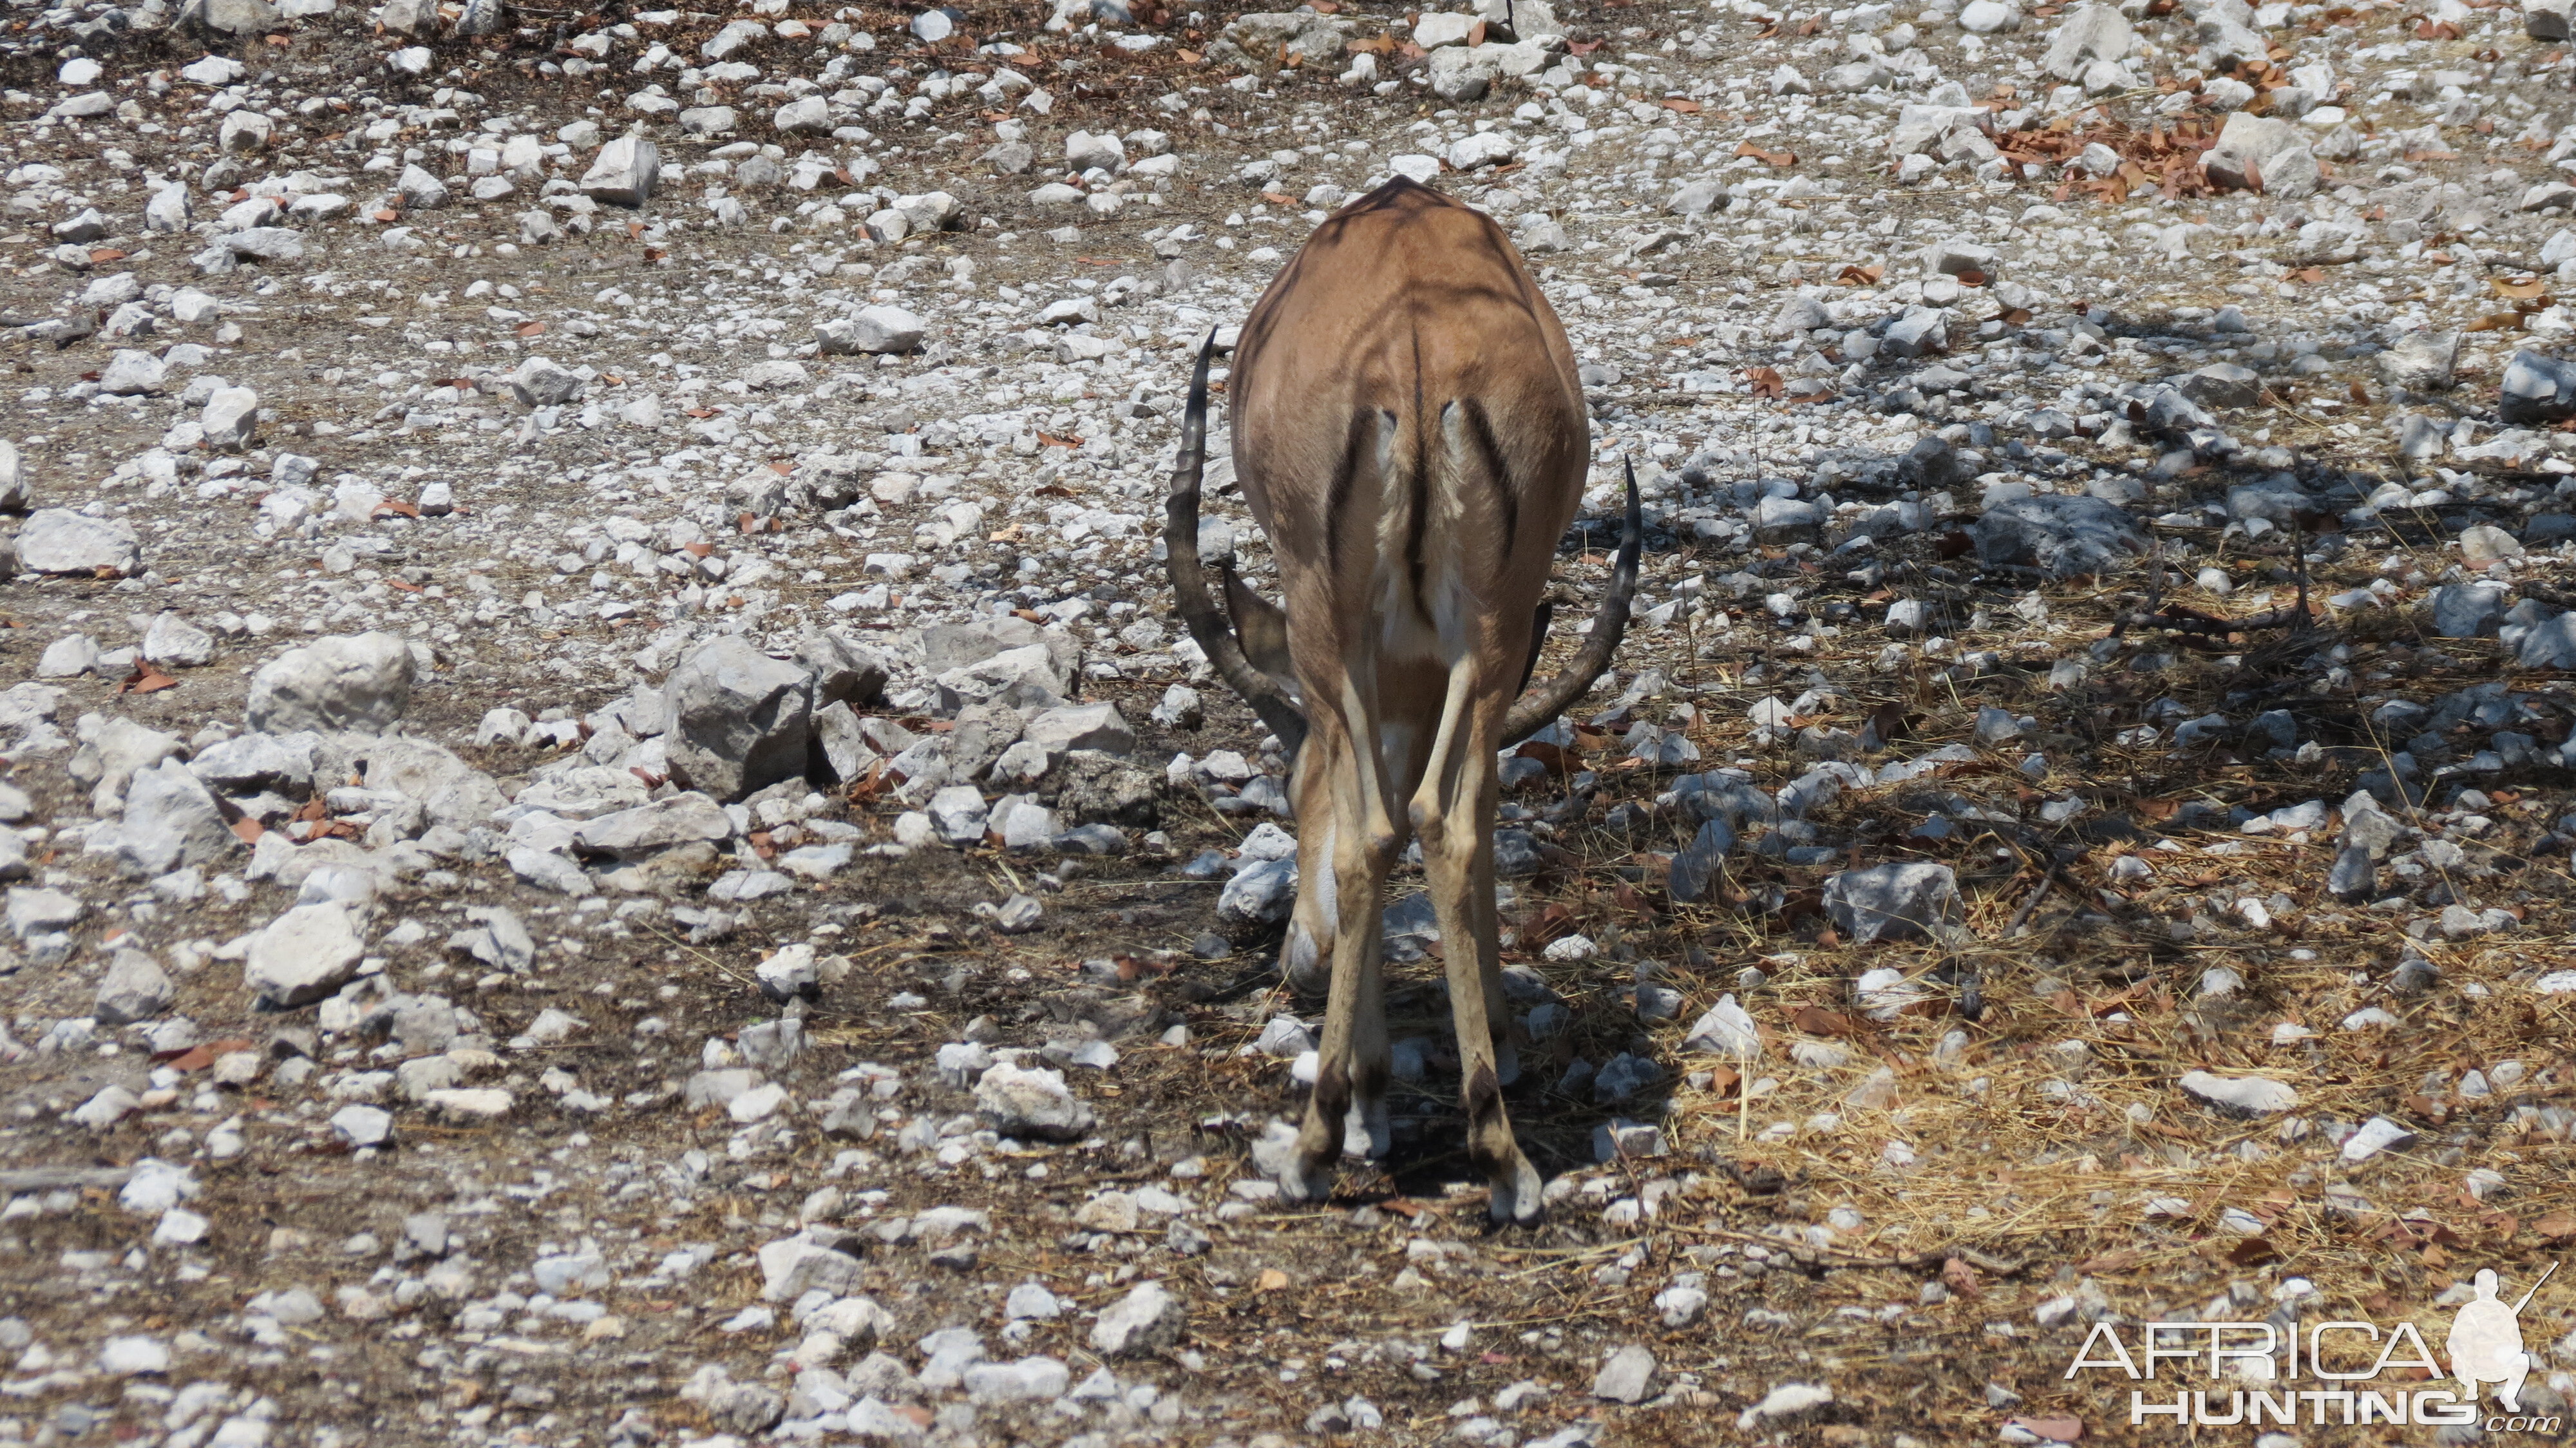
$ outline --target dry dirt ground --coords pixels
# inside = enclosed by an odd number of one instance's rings
[[[425,36],[427,74],[407,78],[363,11],[238,36],[67,31],[85,12],[10,10],[4,163],[15,175],[1,306],[30,506],[123,518],[140,536],[138,575],[0,584],[0,686],[34,679],[47,649],[84,632],[111,653],[175,610],[218,636],[214,660],[121,688],[130,659],[43,683],[5,782],[26,796],[24,889],[82,902],[61,944],[0,943],[0,1444],[2176,1442],[2068,1364],[2092,1327],[2168,1320],[2418,1322],[2436,1347],[2470,1271],[2492,1267],[2509,1298],[2576,1246],[2564,672],[2487,637],[2435,638],[2424,594],[2471,576],[2459,533],[2519,533],[2565,486],[2529,453],[2434,502],[2355,517],[2397,453],[2372,327],[2459,325],[2496,304],[2469,263],[2383,251],[2375,314],[2325,275],[2100,228],[2255,222],[2269,198],[1898,190],[1875,135],[1894,113],[1852,97],[1834,190],[1793,199],[1766,239],[1667,210],[1682,182],[1746,181],[1787,104],[1759,79],[1845,26],[1616,0],[1565,17],[1575,41],[1627,59],[1595,119],[1620,129],[1556,161],[1441,183],[1567,248],[1541,254],[1596,383],[1595,441],[1661,479],[1638,627],[1566,747],[1509,795],[1530,867],[1512,882],[1507,959],[1563,1007],[1508,1098],[1523,1141],[1553,1181],[1542,1226],[1490,1232],[1455,1149],[1436,958],[1394,967],[1394,1028],[1427,1069],[1397,1100],[1399,1149],[1293,1210],[1234,1188],[1264,1123],[1297,1109],[1275,927],[1220,921],[1201,850],[1234,851],[1257,819],[1184,780],[1157,795],[1159,838],[1114,859],[925,845],[736,908],[708,900],[713,858],[631,893],[554,894],[513,875],[496,834],[406,865],[376,849],[364,979],[471,1011],[432,1052],[330,1006],[256,1009],[240,939],[298,898],[210,863],[193,892],[119,873],[96,751],[78,721],[136,722],[204,750],[241,725],[250,674],[282,647],[385,627],[428,666],[403,724],[518,794],[561,754],[476,726],[494,708],[578,721],[738,630],[776,650],[832,623],[881,644],[926,730],[920,625],[1018,608],[1078,630],[1137,757],[1236,751],[1262,731],[1207,680],[1196,727],[1149,722],[1191,677],[1150,551],[1190,340],[1232,323],[1307,221],[1302,196],[1555,96],[1530,78],[1447,108],[1405,76],[1390,95],[1340,86],[1318,65],[1246,88],[1206,50],[1233,12],[1139,17],[1142,61],[1042,32],[1045,12],[975,7],[970,36],[1041,47],[1034,58],[924,50],[898,14],[846,11],[870,70],[1011,64],[1054,93],[1030,175],[978,164],[1001,112],[942,96],[927,121],[876,113],[867,143],[787,138],[783,155],[873,156],[888,199],[935,188],[962,203],[960,229],[873,244],[858,210],[818,223],[777,183],[680,173],[730,137],[684,138],[664,115],[663,193],[586,231],[519,246],[518,198],[469,205],[457,137],[625,128],[626,64],[656,40],[689,57],[731,14],[656,23],[577,84],[565,41],[644,17],[523,8],[486,39]],[[2130,436],[2121,403],[2073,434],[2032,430],[2001,336],[2058,352],[2089,322],[2116,349],[2103,381],[2162,378],[2249,343],[2210,329],[2225,303],[2332,364],[2227,415],[2282,460],[2249,472]],[[1952,349],[2000,372],[1880,407],[1920,364],[1846,373],[1768,325],[1782,299],[1866,265],[1893,295],[1925,243],[1957,235],[2004,249],[2010,305],[1970,294]],[[1965,532],[1994,484],[2136,480],[2171,581],[1980,562]],[[1700,899],[1677,902],[1667,873],[1697,825],[1669,795],[1677,775],[1738,766],[1767,796],[1824,757],[1872,767],[1959,746],[1917,778],[1844,788],[1769,830],[1754,825]],[[306,256],[203,277],[142,204],[172,178],[199,222],[265,175],[337,173],[354,215],[312,223]],[[2493,716],[2456,710],[2375,890],[2340,903],[2325,889],[2349,801],[2405,742],[2379,711],[2505,683]],[[1115,1064],[1062,1067],[1096,1126],[1067,1142],[997,1136],[940,1048],[1108,1039]],[[780,1013],[754,968],[787,947],[846,960],[803,1018],[807,1049],[758,1067],[787,1103],[765,1119],[691,1104],[699,1073],[733,1067]],[[1955,871],[1960,929],[1946,940],[1853,942],[1824,909],[1834,872],[1885,859]],[[1068,131],[1165,130],[1178,176],[1124,211],[1041,209]],[[216,119],[168,76],[212,49],[245,61],[281,137],[205,183]],[[1750,490],[1780,478],[1871,507],[1943,493],[1874,543],[1839,550],[1852,515],[1802,535],[1747,532]],[[871,1299],[820,1344],[763,1273],[759,1250],[811,1226],[854,1261],[825,1299]],[[2576,1388],[2576,1279],[2546,1285],[2523,1316],[2529,1405],[2564,1438]],[[779,508],[741,479],[820,451],[951,487]],[[1019,342],[1037,307],[1148,279],[1109,363]],[[933,323],[908,357],[816,356],[809,324],[871,301],[902,301]],[[125,270],[221,309],[121,343],[83,287]],[[202,372],[254,388],[265,411],[247,457],[189,441]],[[1094,1315],[1159,1281],[1186,1325],[1168,1344],[1110,1357]],[[492,1119],[431,1111],[383,1073],[450,1056],[463,1081],[510,1094]],[[90,1024],[119,951],[158,961],[175,993],[143,1022]],[[1036,1396],[956,1375],[933,1333],[1068,1369]],[[2198,635],[2122,617],[2186,600],[2221,619],[2288,604],[2303,586],[2313,625]],[[544,412],[513,405],[498,378],[536,355],[589,367],[587,396]],[[1981,82],[2039,52],[2044,14],[1982,54],[1920,22],[1941,66]],[[417,146],[459,195],[368,220],[395,179],[364,162]],[[2229,487],[2279,472],[2321,500],[2290,528],[2246,529]],[[132,401],[96,398],[116,348],[205,347]],[[2295,1087],[2294,1108],[2222,1115],[2177,1084],[2186,1072]],[[2436,1430],[2203,1427],[2190,1442],[2433,1442]],[[809,815],[878,845],[907,804],[881,779]],[[48,121],[76,49],[136,115]],[[497,905],[525,923],[533,957],[493,968],[449,944]],[[2502,364],[2473,333],[2444,422],[2491,413]],[[2563,542],[2496,566],[2513,596],[2564,606]],[[1684,1044],[1730,996],[1760,1034],[1746,1058]],[[1562,557],[1568,596],[1588,608],[1607,512]],[[72,272],[47,231],[86,203],[109,213]],[[765,39],[744,52],[773,79],[836,52]],[[266,505],[285,454],[317,459],[316,496]],[[2535,257],[2534,219],[2500,211],[2482,250]],[[1040,928],[999,934],[975,908],[1032,893]],[[397,1123],[363,1150],[333,1118],[379,1100]],[[636,519],[652,534],[641,574],[596,551]],[[991,506],[925,545],[916,529],[960,496]],[[2412,163],[2450,180],[2545,149]],[[1237,175],[1283,145],[1311,151],[1291,180]],[[751,142],[786,96],[726,96]],[[1407,33],[1405,14],[1346,6],[1358,37]],[[2352,1160],[2360,1123],[2387,1118],[2407,1140]],[[1065,537],[1055,500],[1128,516]],[[2332,14],[2402,45],[2420,17]],[[825,1129],[824,1105],[854,1086],[879,1108]],[[1652,1353],[1630,1392],[1602,1370],[1621,1348]],[[2249,833],[2245,821],[2308,800],[2328,812]],[[388,512],[447,483],[459,512]],[[763,359],[803,366],[788,384],[740,380]],[[1920,600],[1930,625],[1892,632],[1890,602]],[[1055,1310],[1024,1314],[1014,1288],[1042,1285]]]

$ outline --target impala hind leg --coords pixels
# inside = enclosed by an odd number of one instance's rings
[[[1329,998],[1315,1086],[1280,1186],[1289,1196],[1318,1201],[1330,1193],[1332,1164],[1341,1154],[1381,1154],[1389,1141],[1384,1100],[1391,1075],[1380,954],[1380,901],[1401,840],[1388,815],[1374,750],[1352,748],[1352,738],[1373,739],[1372,711],[1353,688],[1346,686],[1343,711],[1315,733],[1338,735],[1316,764],[1329,764],[1328,779],[1304,793],[1330,802],[1329,813],[1300,827],[1308,839],[1321,829],[1330,848],[1312,876],[1302,867],[1299,912],[1328,911],[1331,927]],[[1301,861],[1311,858],[1301,837]]]
[[[1439,918],[1462,1075],[1461,1102],[1466,1118],[1468,1155],[1491,1183],[1489,1214],[1494,1221],[1534,1222],[1540,1214],[1543,1182],[1517,1144],[1501,1095],[1511,1019],[1501,990],[1497,919],[1493,903],[1492,831],[1498,795],[1491,720],[1479,718],[1473,687],[1475,660],[1471,657],[1453,666],[1450,689],[1427,771],[1410,805],[1409,817],[1422,846],[1430,895]]]
[[[1284,980],[1294,994],[1308,998],[1326,993],[1331,983],[1331,962],[1337,937],[1339,868],[1336,858],[1335,774],[1342,735],[1320,728],[1302,745],[1291,782],[1295,821],[1298,831],[1298,891],[1279,959]]]

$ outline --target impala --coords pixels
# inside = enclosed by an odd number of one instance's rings
[[[1569,667],[1523,699],[1547,626],[1550,564],[1579,504],[1590,453],[1587,413],[1568,340],[1518,254],[1488,216],[1403,178],[1351,202],[1322,223],[1271,284],[1242,327],[1228,387],[1237,478],[1277,561],[1284,611],[1221,568],[1233,627],[1213,603],[1197,548],[1211,338],[1196,362],[1165,527],[1177,609],[1212,665],[1293,752],[1300,890],[1280,958],[1292,985],[1330,990],[1317,1079],[1293,1147],[1276,1171],[1288,1196],[1312,1200],[1329,1193],[1334,1157],[1385,1152],[1390,1061],[1380,957],[1383,886],[1409,836],[1418,840],[1440,931],[1461,1064],[1469,1157],[1491,1182],[1494,1220],[1532,1221],[1540,1212],[1540,1178],[1515,1141],[1500,1092],[1517,1071],[1500,972],[1492,839],[1498,803],[1497,753],[1550,722],[1605,671],[1626,625],[1642,535],[1635,482],[1628,476],[1624,540],[1592,630]]]

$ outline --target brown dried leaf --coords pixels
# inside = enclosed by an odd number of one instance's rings
[[[1796,1007],[1791,1013],[1791,1022],[1797,1029],[1810,1035],[1833,1036],[1846,1036],[1852,1033],[1852,1023],[1846,1015],[1811,1004]]]

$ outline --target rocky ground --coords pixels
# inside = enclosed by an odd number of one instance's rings
[[[2576,267],[2567,5],[1866,5],[1832,12],[1642,0],[1424,15],[1348,3],[1277,15],[1119,5],[705,12],[248,0],[12,5],[0,30],[0,305],[17,409],[0,434],[0,765],[0,1444],[1069,1444],[2176,1441],[2068,1363],[2094,1328],[2165,1320],[2417,1322],[2433,1342],[2483,1266],[2517,1296],[2576,1240],[2576,953],[2568,948],[2576,646],[2576,315],[2549,295]],[[1621,461],[1648,496],[1646,577],[1618,668],[1580,713],[1506,759],[1506,958],[1527,1041],[1510,1109],[1551,1181],[1545,1226],[1493,1235],[1459,1153],[1436,934],[1409,871],[1392,906],[1399,1150],[1318,1209],[1281,1205],[1260,1172],[1321,1017],[1268,973],[1294,879],[1279,757],[1177,629],[1155,536],[1188,365],[1333,204],[1403,174],[1502,219],[1567,322],[1594,398],[1595,487],[1558,572],[1574,620],[1603,586]],[[2569,1431],[2576,1277],[2525,1308],[2526,1408]],[[1217,464],[1203,541],[1262,579],[1266,554]],[[2310,1417],[2216,1441],[2400,1441]]]

